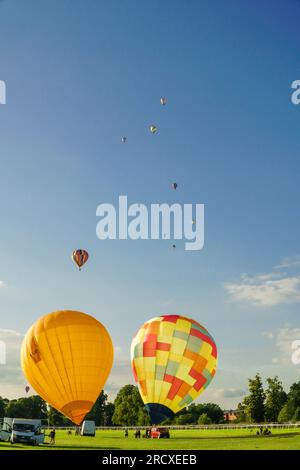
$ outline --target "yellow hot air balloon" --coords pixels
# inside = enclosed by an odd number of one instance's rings
[[[198,396],[202,393],[209,384],[215,374],[217,362],[217,350],[215,342],[206,329],[194,320],[178,315],[164,315],[150,320],[142,326],[132,341],[131,350],[132,367],[135,379],[138,384],[140,393],[153,424],[158,424],[165,419],[171,417],[180,410],[186,407]]]
[[[76,424],[80,425],[86,415],[90,411],[98,397],[109,375],[113,361],[113,345],[109,334],[103,325],[93,317],[79,311],[58,311],[41,317],[28,331],[24,339],[21,349],[21,363],[23,371],[29,383],[44,400],[63,414]]]

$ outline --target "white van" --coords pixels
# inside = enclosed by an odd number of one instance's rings
[[[34,445],[38,445],[44,443],[45,434],[42,432],[41,425],[41,420],[13,418],[12,429],[10,439],[11,444],[18,443],[26,443]]]
[[[82,425],[81,430],[81,436],[92,436],[94,437],[96,433],[96,429],[95,422],[93,421],[85,420]]]
[[[0,441],[9,442],[10,440],[12,428],[13,419],[11,418],[4,418],[0,420]]]

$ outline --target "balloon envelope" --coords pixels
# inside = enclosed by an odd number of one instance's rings
[[[158,424],[165,419],[171,417],[176,413],[187,406],[206,389],[215,374],[217,362],[217,350],[215,342],[206,329],[194,320],[178,315],[166,315],[159,317],[155,317],[144,324],[133,339],[131,347],[131,356],[133,373],[142,397],[153,424]]]
[[[105,327],[94,318],[81,312],[73,311],[58,311],[42,317],[29,329],[24,339],[21,349],[21,363],[23,371],[29,383],[44,400],[63,414],[76,424],[80,425],[86,414],[90,411],[98,397],[107,379],[112,366],[113,358],[113,347],[111,339]]]
[[[151,133],[154,134],[156,133],[158,129],[157,128],[155,125],[151,125],[149,128]]]
[[[78,249],[76,250],[74,250],[72,254],[72,259],[74,263],[78,266],[79,270],[81,270],[81,268],[87,261],[89,257],[89,255],[87,251],[86,250]]]

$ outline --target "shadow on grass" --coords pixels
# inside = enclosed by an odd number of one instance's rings
[[[121,448],[119,447],[98,446],[89,446],[83,445],[85,446],[76,445],[72,445],[68,446],[64,445],[56,445],[54,446],[42,446],[41,445],[40,450],[74,450],[92,450],[96,451],[103,450],[121,450]]]
[[[274,434],[266,436],[262,435],[251,434],[247,435],[227,436],[226,435],[222,436],[200,436],[196,437],[192,436],[187,439],[189,440],[219,440],[240,439],[257,439],[258,441],[263,438],[265,439],[280,438],[289,438],[297,436],[299,436],[300,434],[299,432],[295,433],[296,432],[289,432],[291,433]],[[182,440],[182,438],[176,437],[171,437],[172,440]]]
[[[121,447],[98,446],[92,446],[82,445],[84,446],[76,445],[52,445],[54,446],[44,445],[35,446],[20,444],[13,444],[15,445],[0,447],[0,450],[5,450],[9,451],[20,450],[26,451],[27,450],[31,451],[34,450],[54,450],[52,451],[59,450],[93,450],[97,451],[102,450],[121,450]]]

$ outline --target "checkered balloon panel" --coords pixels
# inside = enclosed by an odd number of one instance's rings
[[[178,315],[164,315],[150,320],[142,326],[132,341],[131,350],[132,369],[144,403],[159,403],[169,408],[175,413],[187,406],[204,391],[211,381],[216,371],[217,359],[217,350],[215,342],[207,330],[194,320]]]

